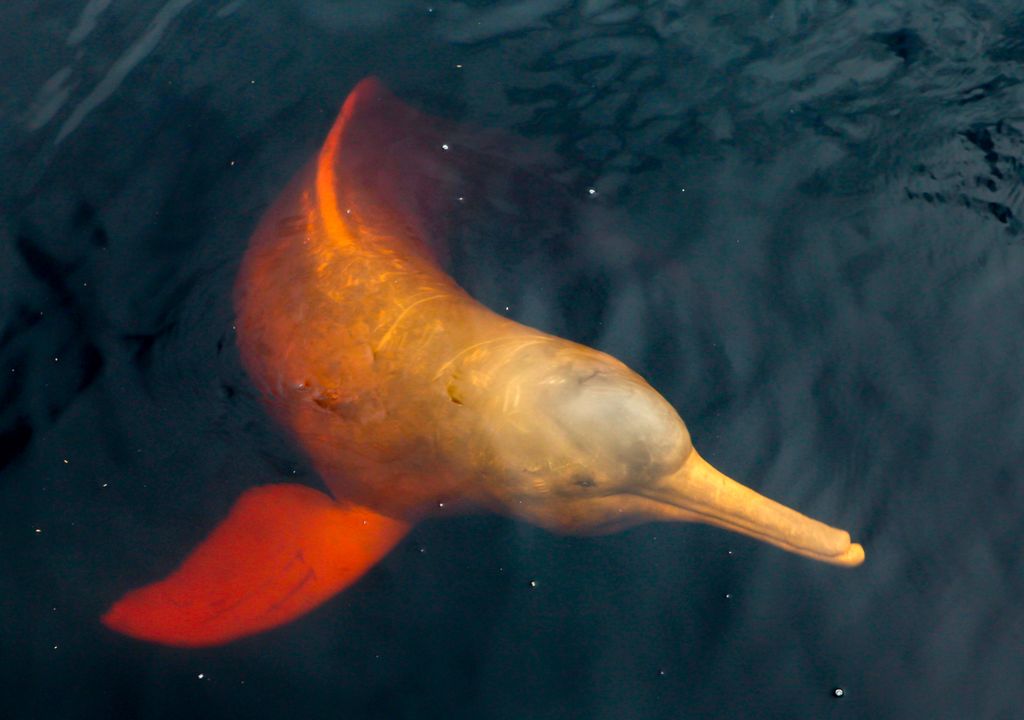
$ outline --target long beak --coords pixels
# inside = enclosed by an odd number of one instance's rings
[[[676,518],[707,523],[750,536],[788,551],[824,562],[851,567],[863,563],[865,556],[862,546],[852,542],[848,533],[821,523],[761,495],[719,472],[698,454],[694,449],[679,471],[644,493],[649,498],[673,507],[666,514]]]

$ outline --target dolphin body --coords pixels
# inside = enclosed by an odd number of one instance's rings
[[[266,213],[251,240],[236,280],[237,336],[243,362],[271,412],[306,452],[332,495],[295,483],[264,485],[243,493],[228,515],[169,577],[126,593],[102,618],[109,628],[140,639],[181,646],[215,645],[272,628],[302,615],[360,578],[422,518],[486,510],[507,514],[561,533],[608,533],[649,521],[699,521],[723,527],[820,561],[846,566],[860,565],[865,553],[848,535],[765,498],[713,469],[693,448],[686,426],[671,406],[638,375],[610,355],[515,323],[478,304],[443,271],[430,244],[432,211],[461,150],[444,142],[445,125],[398,102],[377,80],[368,77],[351,92],[319,153]]]

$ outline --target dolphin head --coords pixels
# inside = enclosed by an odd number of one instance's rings
[[[689,432],[674,408],[636,373],[610,355],[553,337],[550,342],[533,342],[511,351],[490,376],[489,391],[476,397],[488,403],[484,471],[493,481],[485,483],[495,508],[555,531],[582,534],[610,532],[648,521],[696,521],[723,527],[820,561],[851,566],[863,562],[864,552],[845,532],[820,523],[759,494],[717,471],[693,449]]]

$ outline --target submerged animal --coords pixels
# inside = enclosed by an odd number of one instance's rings
[[[560,533],[604,533],[651,521],[702,521],[744,534],[813,559],[844,566],[860,565],[865,553],[847,534],[763,497],[715,470],[694,450],[686,426],[668,402],[637,374],[608,354],[517,324],[479,304],[442,270],[428,237],[437,230],[423,209],[436,205],[430,175],[443,175],[459,149],[444,142],[440,123],[404,105],[371,77],[352,90],[316,159],[296,178],[261,220],[242,262],[236,281],[237,338],[243,363],[273,415],[306,453],[332,495],[297,484],[271,484],[246,491],[224,519],[169,577],[126,593],[102,618],[109,627],[133,637],[179,646],[213,645],[269,629],[300,616],[357,580],[423,518],[484,510],[503,513]],[[408,183],[402,168],[417,162],[418,183]]]

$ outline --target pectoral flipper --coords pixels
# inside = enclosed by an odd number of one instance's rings
[[[251,489],[241,496],[227,516],[169,577],[129,592],[102,617],[108,627],[136,638],[181,646],[202,646],[218,644],[272,628],[299,617],[356,581],[407,533],[410,525],[358,506],[338,504],[324,493],[298,484],[274,484]]]

